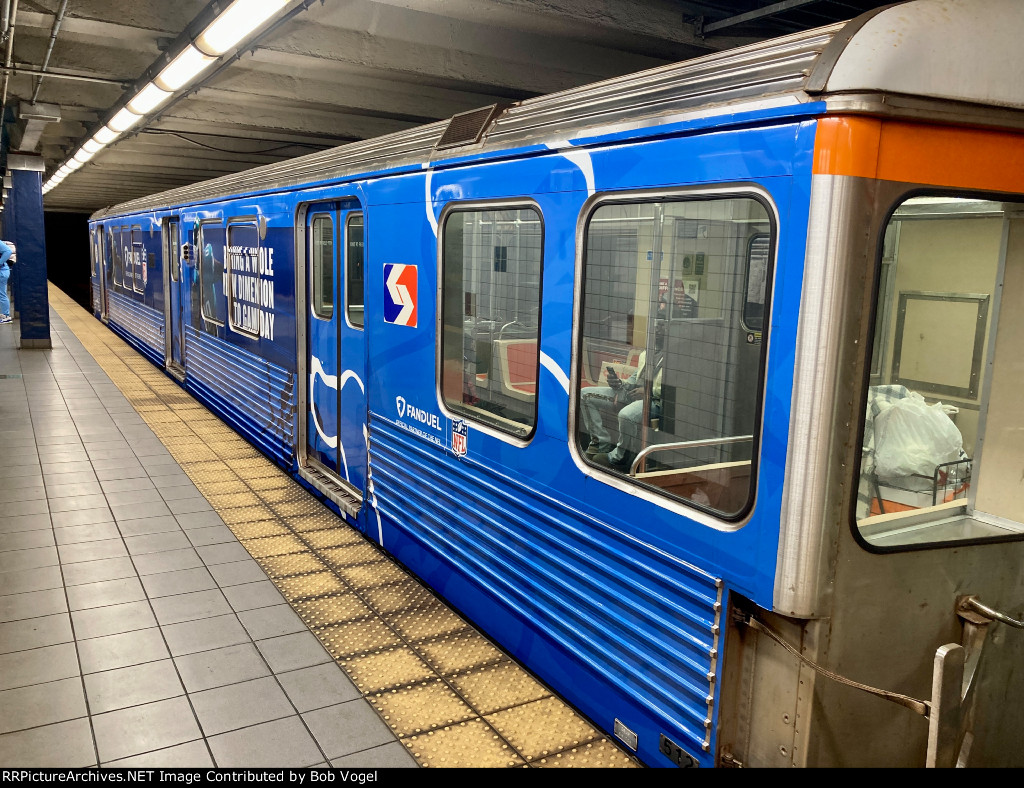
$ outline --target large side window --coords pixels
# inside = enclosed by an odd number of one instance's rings
[[[131,289],[130,274],[130,270],[124,257],[125,251],[125,246],[122,228],[115,228],[112,232],[112,244],[114,257],[113,262],[114,281],[117,286],[122,288],[126,287]]]
[[[364,222],[362,213],[353,213],[348,216],[346,227],[345,264],[346,276],[346,309],[349,323],[354,327],[363,328],[364,321]]]
[[[144,293],[146,284],[148,279],[147,254],[143,240],[143,235],[141,227],[137,225],[131,228],[131,245],[127,255],[131,259],[133,275],[131,285],[137,293]]]
[[[111,287],[119,283],[118,265],[116,261],[117,236],[113,229],[108,228],[106,232],[106,241],[104,255],[104,263],[106,271],[107,283],[107,287]]]
[[[536,404],[543,234],[540,213],[532,207],[455,210],[447,214],[443,228],[443,282],[442,286],[441,389],[446,405],[451,411],[517,437],[529,436],[536,422]]]
[[[224,275],[225,231],[223,227],[213,223],[203,223],[200,228],[200,240],[197,263],[199,271],[202,316],[206,322],[221,325],[226,322],[226,302],[224,288]]]
[[[255,223],[231,223],[228,228],[228,243],[226,248],[228,292],[230,298],[229,313],[229,325],[235,331],[254,337],[259,337],[261,308],[266,301],[266,295],[260,274],[259,263],[260,242],[258,228]]]
[[[312,219],[311,245],[312,259],[313,311],[316,317],[327,320],[332,318],[334,310],[335,250],[335,232],[333,218],[328,215],[318,215]]]
[[[897,548],[970,539],[1005,538],[1024,534],[1024,486],[1019,482],[1023,458],[1024,410],[1019,406],[1024,374],[1019,359],[1024,331],[1024,221],[1021,204],[931,194],[907,199],[895,209],[882,235],[872,353],[866,394],[856,515],[856,529],[867,542],[880,547]]]
[[[765,345],[750,324],[765,325],[770,289],[774,227],[764,203],[751,196],[723,198],[600,204],[588,218],[585,237],[576,424],[577,444],[587,462],[647,488],[730,519],[740,517],[753,502],[762,383],[760,377]]]

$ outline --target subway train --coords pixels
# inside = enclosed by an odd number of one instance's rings
[[[1024,46],[1024,18],[1017,0],[911,0],[838,24],[513,104],[487,107],[437,123],[168,191],[98,211],[90,220],[94,314],[421,580],[603,731],[647,766],[1020,766],[1024,757],[1024,572],[1024,363]]]

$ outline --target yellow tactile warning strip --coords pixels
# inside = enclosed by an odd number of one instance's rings
[[[164,374],[62,292],[50,286],[50,304],[129,401],[308,626],[421,765],[436,767],[635,767],[640,764],[582,718],[417,581],[256,450]]]

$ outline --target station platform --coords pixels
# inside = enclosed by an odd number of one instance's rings
[[[0,767],[92,767],[637,767],[636,762],[418,582],[64,293],[50,286],[52,350],[18,350],[18,323],[0,326]]]

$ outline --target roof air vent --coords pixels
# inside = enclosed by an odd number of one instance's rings
[[[487,129],[496,118],[509,105],[501,103],[457,114],[452,117],[446,129],[435,146],[437,150],[473,144],[479,141]]]

